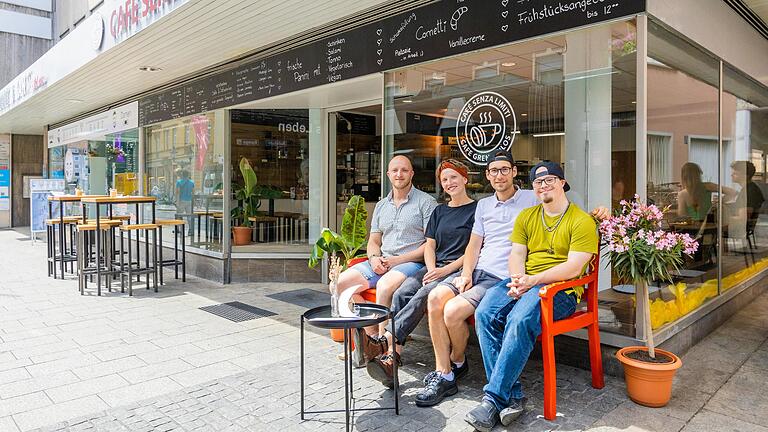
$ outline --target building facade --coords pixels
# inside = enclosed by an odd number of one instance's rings
[[[668,208],[666,228],[696,235],[702,247],[670,284],[660,283],[652,297],[652,323],[657,340],[681,344],[701,336],[759,292],[768,262],[768,220],[763,212],[768,180],[768,40],[758,11],[719,0],[509,1],[419,1],[239,2],[105,0],[86,4],[84,15],[50,51],[0,91],[0,132],[45,135],[44,177],[64,180],[66,192],[79,187],[87,192],[156,195],[159,217],[187,219],[186,241],[194,274],[217,281],[321,282],[323,271],[306,267],[310,249],[323,227],[338,228],[349,196],[363,195],[369,210],[389,189],[384,170],[392,155],[407,154],[414,162],[416,187],[442,199],[434,170],[443,158],[463,158],[471,167],[469,188],[477,199],[492,193],[483,171],[492,150],[510,148],[519,166],[518,186],[528,188],[527,169],[541,160],[562,163],[571,186],[570,199],[581,207],[611,206],[637,195]],[[608,268],[602,271],[600,300],[603,341],[617,347],[642,338],[631,287],[618,284]],[[239,206],[233,196],[241,181],[240,159],[247,158],[257,173],[261,206],[251,245],[235,246],[230,240],[231,211]]]

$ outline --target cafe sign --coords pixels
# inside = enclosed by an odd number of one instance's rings
[[[476,94],[466,102],[460,111],[456,125],[456,136],[460,150],[467,160],[477,165],[487,165],[496,150],[509,150],[517,132],[517,127],[515,113],[509,101],[499,93],[487,91]]]

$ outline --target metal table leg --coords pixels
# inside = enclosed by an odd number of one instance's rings
[[[300,402],[300,416],[301,420],[305,420],[305,408],[304,401],[305,397],[304,388],[304,318],[303,315],[300,319]]]

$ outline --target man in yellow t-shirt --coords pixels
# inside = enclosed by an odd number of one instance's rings
[[[490,431],[499,420],[506,426],[522,414],[526,403],[519,377],[541,331],[541,314],[538,290],[543,285],[573,278],[582,274],[594,254],[598,253],[598,238],[595,220],[590,215],[568,201],[565,192],[570,189],[560,165],[552,162],[541,162],[530,171],[530,179],[541,204],[524,210],[517,217],[510,240],[513,244],[509,260],[510,277],[487,291],[476,311],[476,329],[483,357],[488,383],[484,388],[483,402],[465,416],[465,420],[480,431]],[[557,293],[554,299],[554,319],[563,319],[573,314],[583,292],[583,287]]]

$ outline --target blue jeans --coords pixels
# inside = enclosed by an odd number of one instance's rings
[[[368,260],[355,265],[350,269],[353,269],[360,273],[368,282],[368,288],[375,288],[377,283],[383,275],[380,275],[374,272]],[[396,271],[402,274],[407,278],[415,274],[425,267],[424,263],[416,262],[406,262],[389,269],[389,271]]]
[[[484,399],[493,403],[499,411],[509,406],[511,398],[519,399],[524,396],[519,378],[541,331],[541,305],[538,290],[544,285],[538,285],[533,287],[516,300],[507,295],[509,289],[505,286],[511,279],[506,279],[488,290],[477,309],[475,316],[477,333],[488,383],[484,388]],[[554,320],[566,318],[575,312],[576,300],[572,295],[560,292],[554,296]]]

